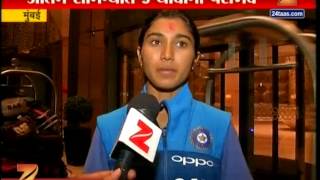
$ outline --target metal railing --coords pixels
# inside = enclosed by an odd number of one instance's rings
[[[246,16],[242,17],[234,17],[229,19],[225,18],[220,21],[212,21],[204,25],[198,27],[201,36],[215,35],[228,32],[250,27],[262,27],[275,30],[281,33],[285,36],[292,40],[296,44],[297,44],[307,61],[307,64],[310,69],[313,83],[314,92],[314,96],[316,99],[316,54],[314,50],[314,43],[310,42],[305,38],[306,36],[310,37],[315,37],[315,34],[307,34],[301,33],[297,27],[290,23],[286,21],[272,18],[264,16]],[[211,71],[215,71],[212,68]]]

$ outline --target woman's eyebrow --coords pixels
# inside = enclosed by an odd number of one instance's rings
[[[153,32],[148,34],[144,37],[147,38],[149,38],[151,36],[163,36],[163,34],[157,32]]]
[[[176,38],[185,38],[192,42],[193,42],[192,38],[189,36],[184,34],[178,33],[176,36]],[[165,36],[161,33],[157,32],[152,32],[148,34],[144,37],[147,38],[149,38],[151,36]]]
[[[193,40],[190,36],[183,34],[177,34],[176,37],[179,38],[185,38],[189,40],[191,42],[193,42]]]

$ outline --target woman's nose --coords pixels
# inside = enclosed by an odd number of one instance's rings
[[[173,50],[172,46],[168,43],[164,46],[163,46],[161,54],[161,60],[164,61],[172,61],[174,56],[173,55]]]

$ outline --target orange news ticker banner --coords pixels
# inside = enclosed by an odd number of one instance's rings
[[[292,9],[296,8],[311,9],[315,9],[316,5],[316,0],[2,0],[2,8],[5,9],[261,9],[284,8],[288,8]]]

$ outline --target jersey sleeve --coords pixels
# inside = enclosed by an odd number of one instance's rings
[[[100,132],[98,128],[96,128],[96,129],[93,136],[89,151],[87,157],[84,167],[84,171],[85,173],[89,173],[104,170],[109,170],[110,168],[108,164],[108,160],[109,158],[105,149],[102,142]]]
[[[221,166],[221,179],[224,180],[233,180],[237,179],[246,180],[251,180],[253,179],[250,172],[245,159],[242,152],[238,137],[232,125],[230,124],[225,141],[224,146],[222,157]]]

